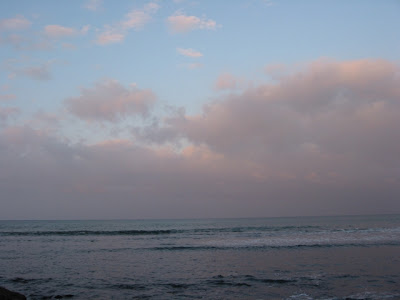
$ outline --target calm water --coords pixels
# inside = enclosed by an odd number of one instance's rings
[[[0,221],[0,285],[24,294],[30,299],[70,298],[75,299],[166,299],[400,299],[400,216],[279,218],[257,219],[126,221]]]

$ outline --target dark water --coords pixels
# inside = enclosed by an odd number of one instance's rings
[[[198,220],[120,221],[0,221],[0,285],[24,294],[30,299],[217,299],[400,299],[400,215],[385,216],[242,219]]]

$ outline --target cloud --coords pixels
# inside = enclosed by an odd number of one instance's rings
[[[257,177],[271,180],[275,178],[292,178],[330,183],[379,182],[393,178],[399,179],[399,175],[393,165],[394,161],[399,161],[400,136],[397,129],[400,125],[400,69],[397,64],[382,60],[339,61],[319,60],[309,64],[305,69],[287,75],[275,83],[268,83],[248,88],[241,93],[228,95],[206,105],[202,113],[194,115],[176,114],[164,120],[164,126],[158,125],[163,132],[174,139],[179,136],[196,145],[206,145],[210,150],[235,160],[244,160],[257,166]],[[156,137],[159,141],[164,139],[153,129],[147,137],[143,136],[147,131],[142,131],[142,138]]]
[[[76,50],[77,48],[74,44],[68,43],[62,43],[62,47],[63,49],[72,50]]]
[[[32,23],[22,15],[18,15],[14,18],[0,20],[0,31],[8,31],[21,30],[26,29],[30,27]]]
[[[114,122],[124,118],[124,117],[138,115],[145,116],[149,111],[150,107],[154,104],[156,97],[151,90],[144,90],[132,87],[126,88],[116,81],[114,80],[105,80],[100,82],[99,82],[92,88],[82,88],[80,97],[70,98],[65,100],[65,104],[69,112],[84,120],[91,121],[105,121]]]
[[[125,33],[119,32],[120,31],[115,31],[115,29],[110,28],[106,28],[102,33],[98,35],[96,42],[100,45],[106,45],[114,43],[122,42],[125,38]]]
[[[275,5],[275,2],[270,0],[264,0],[262,1],[265,6],[270,7]]]
[[[14,117],[20,113],[20,109],[15,107],[0,107],[0,125],[5,124],[10,118]]]
[[[275,64],[270,64],[265,67],[265,73],[271,77],[273,79],[278,79],[284,76],[285,75],[287,75],[288,70],[286,65],[285,64],[273,63]]]
[[[77,32],[74,28],[66,27],[59,25],[47,25],[46,27],[45,25],[44,31],[45,35],[51,38],[60,38],[64,37],[73,36],[77,34]]]
[[[83,26],[80,30],[80,34],[85,35],[89,32],[90,28],[90,25],[87,25]]]
[[[151,19],[152,14],[156,13],[160,7],[158,4],[154,3],[149,3],[145,5],[143,9],[135,9],[130,12],[125,16],[125,20],[121,22],[122,28],[125,29],[130,29],[139,30],[143,28]]]
[[[25,35],[15,34],[14,33],[6,36],[2,38],[0,36],[0,45],[9,45],[18,50],[48,50],[52,48],[52,44],[46,39],[39,39],[37,40],[32,38]]]
[[[43,49],[48,47],[44,45],[44,42],[40,40],[33,40],[32,37],[26,35],[22,35],[19,33],[15,33],[15,31],[21,31],[27,29],[31,27],[32,23],[22,15],[18,15],[14,18],[0,20],[0,32],[4,32],[0,38],[0,46],[4,45],[8,46],[9,45],[16,49],[21,50]]]
[[[75,36],[79,34],[86,35],[91,27],[88,25],[83,26],[80,30],[78,30],[74,28],[61,26],[62,25],[46,25],[44,29],[44,34],[48,37],[54,39],[62,38]]]
[[[199,29],[206,30],[212,30],[217,28],[217,24],[214,20],[192,16],[185,15],[182,11],[178,11],[173,15],[168,17],[167,22],[170,30],[174,33],[184,33],[195,30]]]
[[[93,11],[97,11],[97,10],[101,9],[103,2],[102,0],[89,0],[85,3],[84,7],[89,10]]]
[[[199,69],[203,67],[204,65],[201,63],[185,63],[187,64],[183,64],[179,66],[192,70]]]
[[[122,42],[125,38],[125,33],[119,32],[112,28],[106,28],[102,33],[98,35],[96,42],[100,45],[106,45],[114,43]]]
[[[18,73],[35,80],[47,80],[51,79],[51,75],[50,68],[51,63],[46,63],[36,66],[31,66],[20,69],[16,72]]]
[[[142,28],[146,23],[148,23],[151,18],[151,17],[146,11],[138,10],[134,10],[127,14],[126,19],[121,24],[123,29],[133,29],[138,30]]]
[[[234,89],[238,87],[239,85],[239,81],[236,77],[229,73],[222,73],[217,79],[214,85],[214,88],[217,90],[225,90]]]
[[[248,87],[235,93],[225,94],[205,105],[201,114],[186,114],[183,108],[174,110],[160,119],[145,119],[149,126],[133,128],[133,138],[110,137],[91,144],[80,142],[72,143],[42,125],[40,130],[28,124],[21,126],[3,126],[0,131],[0,197],[2,201],[1,219],[20,218],[130,218],[223,217],[344,214],[400,213],[400,153],[400,88],[399,65],[389,61],[368,59],[351,61],[316,60],[275,80]],[[82,90],[79,96],[65,100],[66,109],[80,118],[91,121],[116,121],[126,117],[146,114],[155,98],[151,91],[125,87],[116,81],[106,80]],[[40,115],[40,119],[49,121],[49,128],[53,127],[51,115]],[[9,119],[12,113],[2,113]]]
[[[182,55],[188,57],[196,58],[201,57],[204,55],[200,52],[190,48],[185,49],[183,48],[177,48],[177,52]]]
[[[9,94],[0,94],[0,101],[4,101],[13,100],[16,98],[16,95],[14,94],[7,93]]]
[[[0,196],[3,200],[0,218],[5,219],[22,218],[26,219],[91,218],[170,218],[263,216],[353,213],[371,213],[398,212],[400,208],[398,202],[400,190],[396,184],[388,184],[379,186],[375,184],[355,185],[322,185],[318,180],[318,172],[307,174],[309,179],[297,180],[282,172],[279,180],[270,179],[266,180],[256,165],[247,163],[242,160],[233,160],[226,156],[216,152],[204,145],[190,145],[182,149],[179,153],[170,148],[151,148],[139,145],[129,140],[111,139],[88,145],[80,143],[73,144],[42,131],[23,126],[13,126],[0,131],[0,164],[2,168],[0,184]]]
[[[51,79],[51,66],[57,61],[53,60],[48,61],[40,64],[32,65],[30,61],[29,57],[22,57],[17,59],[9,59],[4,62],[4,67],[10,72],[8,76],[9,79],[13,79],[17,77],[17,76],[21,76],[28,77],[35,80],[46,80]]]
[[[113,25],[105,25],[103,31],[97,36],[96,43],[100,45],[106,45],[114,43],[122,42],[127,34],[131,30],[141,30],[152,19],[152,15],[157,12],[160,7],[157,3],[148,3],[141,9],[135,9],[126,14],[123,20]]]

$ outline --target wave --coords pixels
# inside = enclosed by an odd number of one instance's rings
[[[184,246],[170,246],[162,247],[142,248],[146,250],[165,251],[179,251],[196,250],[200,251],[209,250],[262,250],[285,249],[322,248],[351,247],[361,247],[384,246],[400,246],[400,241],[394,241],[392,242],[387,242],[365,243],[343,243],[321,244],[316,243],[314,244],[304,244],[282,245],[245,245],[247,244],[239,245],[218,245],[206,246],[202,245]]]
[[[193,232],[198,233],[202,233],[225,232],[234,232],[232,233],[241,232],[255,232],[253,231],[261,232],[265,232],[288,231],[300,231],[307,232],[311,230],[318,230],[322,228],[319,226],[314,226],[308,225],[306,226],[249,226],[237,227],[215,228],[204,228],[194,229]]]
[[[74,231],[18,231],[0,232],[0,236],[116,236],[125,235],[129,236],[146,235],[154,235],[173,234],[183,232],[179,230],[128,230],[106,231],[102,231],[80,230],[76,230]]]
[[[311,233],[326,234],[337,234],[341,233],[345,234],[358,233],[368,234],[373,233],[379,233],[400,234],[400,227],[390,228],[352,228],[348,229],[326,228],[319,226],[244,226],[242,227],[202,228],[180,229],[160,229],[138,230],[45,230],[7,231],[0,231],[0,236],[84,236],[130,236],[153,235],[162,235],[185,234],[187,237],[191,235],[206,235],[208,236],[220,233],[222,234],[251,233],[261,234],[264,233],[274,235],[282,233],[286,233],[291,234],[296,233],[303,233],[307,234]]]
[[[253,232],[280,231],[295,230],[299,231],[308,229],[319,228],[315,226],[291,226],[271,227],[263,226],[261,227],[255,226],[253,227],[238,227],[216,228],[201,228],[180,230],[178,229],[154,230],[117,230],[113,231],[91,230],[63,230],[57,231],[53,230],[47,231],[0,231],[0,236],[112,236],[125,235],[129,236],[142,235],[152,235],[175,234],[181,233],[196,234],[203,234],[226,233]]]

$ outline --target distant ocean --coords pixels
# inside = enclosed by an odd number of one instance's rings
[[[22,293],[29,299],[400,299],[400,215],[395,215],[376,216],[322,217],[243,219],[163,220],[73,221],[0,221],[0,286]]]

